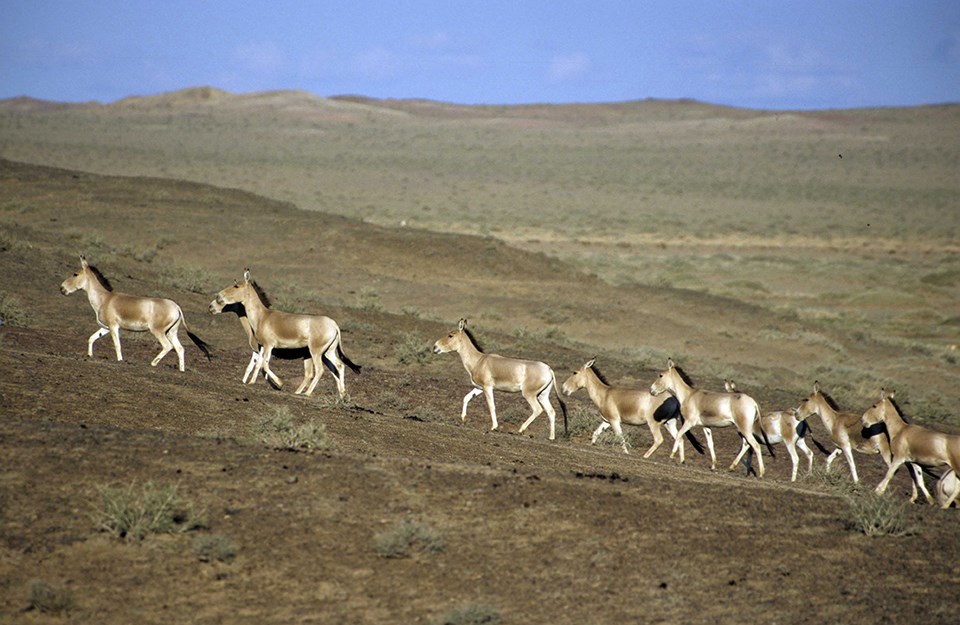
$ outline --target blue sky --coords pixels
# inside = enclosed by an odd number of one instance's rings
[[[0,10],[0,98],[24,95],[58,101],[113,101],[129,95],[146,95],[206,84],[239,93],[277,89],[300,89],[324,96],[351,94],[382,98],[423,98],[459,103],[607,102],[646,98],[693,98],[714,103],[765,109],[808,109],[960,102],[960,0],[808,0],[629,0],[343,1],[101,0],[6,0]]]

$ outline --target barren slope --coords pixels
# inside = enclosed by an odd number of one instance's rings
[[[14,300],[22,327],[0,327],[0,620],[33,622],[428,623],[463,605],[489,604],[509,623],[740,622],[952,623],[959,607],[953,568],[958,556],[956,512],[913,507],[906,514],[920,529],[908,537],[869,539],[846,528],[844,499],[816,480],[787,484],[788,460],[779,452],[764,480],[707,470],[707,460],[690,452],[688,466],[676,466],[663,450],[649,460],[577,436],[548,443],[545,422],[536,423],[527,437],[512,434],[524,412],[519,397],[500,397],[505,431],[490,434],[482,407],[474,403],[466,426],[456,420],[467,379],[454,357],[430,357],[422,364],[399,364],[396,347],[406,342],[429,344],[464,314],[479,313],[480,338],[504,351],[543,358],[564,374],[603,346],[605,331],[589,327],[617,327],[620,343],[642,340],[649,324],[691,332],[697,313],[675,303],[690,300],[713,323],[766,323],[763,310],[690,293],[617,290],[552,260],[512,249],[495,240],[380,228],[272,202],[246,193],[172,181],[113,178],[0,162],[0,271],[4,277],[0,292]],[[237,276],[246,265],[279,303],[334,315],[344,326],[344,348],[365,370],[346,379],[352,403],[336,405],[329,376],[312,399],[238,381],[248,356],[236,319],[205,313],[213,292]],[[56,285],[73,271],[83,250],[122,291],[173,296],[197,332],[217,348],[210,363],[188,344],[188,372],[177,373],[172,358],[151,369],[154,340],[124,335],[125,363],[116,363],[103,340],[90,359],[83,352],[95,318],[81,295],[63,298]],[[99,485],[124,486],[134,481],[179,485],[180,494],[208,512],[209,529],[126,544],[97,531],[91,518]],[[252,430],[283,406],[298,420],[324,423],[333,445],[324,453],[278,452],[255,441]],[[377,553],[376,538],[405,519],[423,523],[443,536],[443,552],[388,560]],[[25,610],[34,579],[70,590],[75,606],[65,617]],[[549,308],[582,319],[577,344],[559,335],[510,332],[543,316]],[[200,562],[191,545],[194,537],[228,536],[238,551],[232,563]],[[642,383],[654,374],[608,351],[606,371]],[[732,431],[716,432],[721,466],[733,456],[739,442]],[[771,386],[756,393],[764,404],[793,401],[792,394]],[[880,480],[880,461],[859,459],[866,484]],[[296,382],[299,363],[277,363],[282,377]],[[572,413],[588,406],[581,396],[567,400]],[[893,494],[904,497],[907,477],[898,475]],[[738,340],[727,338],[731,359]]]

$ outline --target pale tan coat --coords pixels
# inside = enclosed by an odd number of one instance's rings
[[[499,426],[494,398],[494,390],[513,393],[521,393],[531,408],[531,414],[518,430],[523,433],[541,413],[546,412],[549,420],[549,439],[554,441],[556,414],[550,402],[550,391],[554,392],[564,412],[564,424],[566,432],[566,417],[565,406],[560,399],[553,370],[543,362],[504,357],[496,354],[486,354],[479,349],[466,331],[466,319],[461,319],[457,329],[435,342],[433,349],[434,353],[457,352],[474,388],[463,397],[461,419],[465,423],[468,403],[478,395],[483,394],[486,399],[491,419],[491,430],[497,430]]]
[[[716,470],[716,457],[711,428],[734,426],[749,446],[754,449],[758,464],[758,478],[766,473],[759,444],[754,435],[754,424],[759,418],[761,413],[758,403],[751,397],[742,393],[716,392],[692,388],[670,359],[667,364],[667,369],[661,373],[651,386],[650,392],[655,395],[668,392],[678,399],[684,420],[674,444],[673,453],[677,451],[682,436],[693,427],[702,426],[711,456],[711,469]],[[739,461],[739,457],[729,467],[732,471]]]
[[[310,351],[314,374],[311,380],[306,377],[294,393],[312,395],[322,375],[324,359],[333,367],[338,392],[341,399],[346,396],[345,377],[345,363],[359,373],[359,368],[352,364],[342,352],[340,328],[333,319],[325,316],[288,313],[267,308],[260,299],[249,278],[249,271],[245,271],[244,279],[220,291],[210,305],[211,313],[221,309],[227,304],[238,303],[243,305],[256,339],[261,346],[258,360],[249,383],[253,383],[259,375],[261,368],[281,387],[281,383],[270,368],[270,358],[274,349],[307,347]]]
[[[892,403],[893,393],[881,392],[881,400],[865,412],[862,418],[863,424],[867,426],[878,423],[885,424],[889,441],[890,459],[888,470],[876,489],[876,493],[883,493],[899,467],[905,463],[915,464],[919,468],[944,469],[960,472],[960,436],[940,432],[905,422],[896,406]],[[954,492],[940,503],[943,508],[948,508],[957,497],[958,491]],[[928,500],[932,502],[932,498],[927,494]]]
[[[799,420],[805,420],[815,415],[820,417],[836,448],[827,458],[826,465],[828,470],[836,457],[842,453],[847,461],[852,480],[856,483],[859,479],[853,455],[853,450],[869,455],[880,453],[882,450],[877,440],[865,438],[862,434],[861,416],[855,413],[838,411],[822,392],[818,381],[815,381],[812,394],[802,401],[797,410]]]
[[[85,257],[80,255],[81,269],[61,283],[60,290],[66,296],[80,289],[86,292],[89,304],[93,308],[100,328],[88,338],[88,356],[93,357],[93,345],[100,338],[109,333],[113,339],[117,361],[123,361],[119,330],[138,332],[149,331],[161,345],[161,351],[150,364],[155,367],[167,353],[174,349],[178,358],[178,370],[185,371],[184,349],[177,334],[181,323],[193,342],[210,358],[210,353],[207,345],[188,329],[181,307],[171,299],[136,296],[109,290],[100,280],[96,272],[88,263]]]
[[[647,424],[653,438],[653,444],[642,456],[647,459],[662,445],[664,438],[660,426],[666,427],[671,436],[676,440],[678,430],[676,418],[668,418],[658,422],[655,417],[657,411],[664,403],[668,395],[654,396],[645,389],[641,390],[609,385],[603,382],[593,368],[596,360],[594,357],[576,371],[563,383],[562,390],[565,395],[570,396],[580,389],[586,389],[588,395],[599,410],[603,420],[592,436],[592,444],[596,442],[599,435],[608,428],[612,428],[621,443],[624,453],[629,453],[622,429],[622,424],[637,425]],[[679,448],[681,463],[684,459],[684,446],[682,440]]]

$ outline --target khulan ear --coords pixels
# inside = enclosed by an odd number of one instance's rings
[[[467,321],[465,318],[461,318],[458,325],[458,329],[462,331],[465,328]]]
[[[584,368],[592,368],[594,365],[596,361],[596,357],[595,357],[590,360],[584,365]]]

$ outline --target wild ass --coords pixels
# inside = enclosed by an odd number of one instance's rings
[[[807,445],[804,436],[811,430],[808,424],[798,418],[796,409],[791,409],[784,411],[776,411],[764,414],[754,425],[754,437],[765,437],[769,444],[783,443],[786,448],[792,462],[791,481],[796,482],[799,458],[797,452],[798,447],[808,460],[808,474],[812,471],[813,459],[813,453]],[[736,461],[739,461],[746,454],[748,468],[752,463],[753,451],[741,436],[741,448]],[[724,384],[726,392],[736,392],[737,388],[735,383],[731,380],[725,380]],[[829,453],[814,440],[815,444],[826,454]]]
[[[160,342],[162,349],[150,364],[155,367],[172,348],[177,353],[179,371],[185,371],[184,350],[177,334],[182,323],[189,337],[206,356],[210,358],[209,346],[189,330],[180,306],[170,299],[135,296],[114,291],[108,280],[81,255],[81,269],[61,283],[60,290],[66,296],[78,290],[86,291],[89,303],[95,313],[100,328],[88,338],[88,356],[93,357],[93,344],[100,338],[109,333],[114,343],[117,361],[123,360],[119,333],[120,329],[137,332],[149,331]]]
[[[668,359],[666,371],[661,372],[650,388],[651,394],[658,395],[667,392],[676,397],[680,404],[680,410],[685,421],[678,432],[678,437],[675,441],[672,453],[676,452],[682,441],[679,437],[685,435],[692,427],[702,426],[711,456],[711,470],[716,470],[716,457],[711,428],[734,425],[756,454],[759,468],[758,477],[762,477],[765,471],[759,444],[754,435],[754,423],[760,416],[760,408],[756,401],[746,394],[708,391],[694,388],[672,359]],[[739,461],[739,456],[730,466],[730,470],[734,469]]]
[[[612,427],[620,441],[624,453],[629,453],[622,429],[622,424],[639,425],[647,424],[655,441],[642,457],[648,458],[660,447],[664,439],[660,426],[665,426],[673,438],[677,438],[677,421],[680,417],[679,402],[672,396],[655,396],[644,390],[639,390],[609,385],[595,366],[596,358],[593,358],[573,373],[563,384],[562,390],[565,395],[570,396],[580,389],[585,388],[590,398],[600,411],[602,422],[593,434],[591,443],[595,444],[597,439],[603,431]],[[679,449],[681,462],[684,462],[684,446],[681,441]]]
[[[922,479],[919,475],[919,468],[960,470],[960,435],[952,435],[907,423],[893,401],[894,393],[881,390],[881,399],[864,413],[862,421],[865,426],[883,423],[889,440],[890,458],[888,470],[876,489],[876,493],[883,493],[896,472],[903,463],[918,465],[913,469],[915,482],[919,480],[919,486],[923,484]],[[959,491],[955,491],[940,502],[942,508],[949,508],[956,498]],[[933,504],[933,499],[924,487],[923,490],[929,502]]]
[[[242,377],[242,382],[246,384],[259,360],[260,346],[252,329],[248,318],[242,304],[235,303],[225,305],[219,310],[215,310],[216,307],[211,307],[211,312],[218,314],[222,312],[232,312],[236,314],[243,329],[252,352],[250,360]],[[313,365],[308,347],[289,349],[274,349],[273,358],[290,359],[303,359],[304,373],[305,380],[313,377]],[[257,292],[266,307],[270,307],[269,301],[261,290]],[[276,384],[279,380],[270,378],[265,370],[261,369],[267,379]]]
[[[333,373],[340,398],[346,397],[344,364],[359,374],[360,367],[351,362],[342,351],[340,329],[335,321],[326,316],[297,314],[276,311],[266,307],[259,296],[258,289],[249,277],[249,268],[244,273],[243,279],[220,291],[210,305],[210,311],[215,314],[228,304],[239,303],[243,305],[256,340],[260,345],[259,358],[249,383],[254,383],[262,368],[277,386],[282,388],[282,383],[270,368],[270,359],[274,349],[308,347],[312,363],[313,376],[306,377],[294,393],[312,395],[323,373],[322,365],[327,364]]]
[[[523,433],[541,413],[546,411],[549,422],[549,439],[554,441],[556,414],[550,402],[550,391],[554,392],[561,407],[564,418],[564,433],[567,433],[567,414],[565,405],[560,397],[553,370],[543,362],[517,359],[482,352],[466,327],[467,319],[460,319],[457,329],[435,342],[432,350],[436,353],[457,352],[474,388],[463,397],[461,420],[466,421],[467,406],[472,399],[481,393],[485,395],[492,422],[491,430],[497,430],[499,426],[496,413],[493,391],[520,392],[531,407],[532,413],[518,430]]]
[[[827,456],[826,465],[828,470],[833,461],[842,453],[847,461],[853,482],[859,482],[858,476],[852,450],[867,454],[883,453],[886,443],[879,437],[867,438],[863,436],[860,416],[850,412],[840,412],[831,398],[822,392],[819,382],[815,381],[812,394],[802,401],[797,409],[797,418],[804,421],[815,415],[819,416],[824,426],[828,431],[836,448]]]

